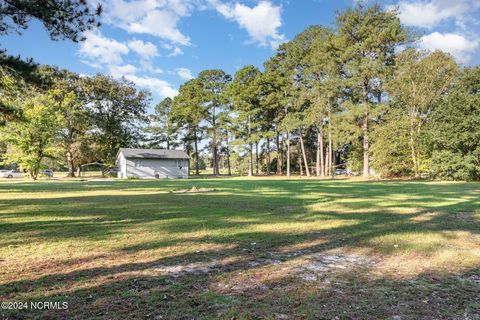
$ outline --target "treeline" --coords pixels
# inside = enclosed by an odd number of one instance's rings
[[[289,176],[294,171],[306,175],[324,176],[333,174],[337,167],[368,176],[373,172],[384,177],[422,176],[446,179],[478,180],[480,176],[480,71],[479,67],[459,68],[452,57],[442,52],[424,52],[413,49],[414,35],[401,25],[396,12],[383,10],[379,5],[366,6],[361,4],[338,15],[335,29],[312,26],[278,49],[274,57],[265,62],[263,72],[253,66],[243,67],[232,77],[221,70],[206,70],[180,87],[178,96],[173,99],[167,98],[156,107],[153,123],[148,129],[153,144],[171,148],[181,144],[192,154],[193,169],[199,174],[200,145],[206,146],[210,154],[214,174],[219,174],[219,163],[228,168],[228,174],[234,169],[249,175],[274,172]]]
[[[33,60],[10,55],[7,49],[1,47],[0,52],[0,166],[15,166],[29,172],[32,178],[37,179],[40,168],[53,159],[65,159],[68,164],[70,176],[79,170],[80,165],[91,160],[100,161],[104,159],[111,162],[109,157],[116,142],[107,137],[112,130],[126,131],[122,119],[115,120],[116,126],[107,125],[103,119],[104,114],[115,115],[114,107],[120,100],[112,98],[117,90],[124,90],[117,98],[136,99],[144,109],[147,98],[146,93],[138,93],[132,84],[99,75],[94,77],[84,78],[64,70],[37,65]],[[0,6],[0,35],[20,34],[29,27],[31,21],[35,20],[43,26],[52,41],[69,40],[75,42],[84,41],[84,31],[93,30],[100,25],[99,18],[103,12],[101,4],[94,6],[88,4],[83,0],[51,0],[41,5],[31,1],[1,1]],[[104,87],[97,87],[96,83],[102,83]]]
[[[65,70],[38,65],[0,53],[0,160],[3,165],[18,165],[36,179],[41,168],[51,167],[52,159],[67,167],[69,177],[78,175],[82,165],[97,162],[113,168],[118,147],[184,148],[191,156],[191,168],[196,175],[209,161],[215,175],[224,167],[226,174],[293,174],[329,176],[341,168],[367,177],[372,173],[387,177],[428,177],[446,179],[479,180],[480,173],[480,67],[460,68],[450,55],[440,52],[423,52],[413,48],[415,35],[401,25],[396,12],[383,10],[379,5],[367,6],[360,4],[337,15],[335,28],[312,26],[287,43],[281,45],[274,56],[264,63],[263,71],[251,65],[244,67],[231,76],[220,70],[206,70],[180,87],[178,95],[173,99],[167,98],[157,105],[153,115],[148,116],[147,111],[151,98],[148,92],[136,89],[132,82],[101,75],[84,77]],[[52,40],[57,36],[56,31],[63,30],[62,36],[76,41],[81,28],[74,34],[67,20],[62,26],[50,29]],[[55,9],[41,21],[56,16]],[[78,19],[91,19],[89,13]],[[85,20],[91,27],[96,21]]]
[[[36,179],[41,169],[50,166],[47,161],[58,160],[66,164],[69,176],[79,175],[82,164],[95,162],[102,163],[106,168],[114,166],[115,156],[120,147],[129,146],[139,146],[143,136],[142,129],[148,121],[146,112],[150,102],[150,93],[137,90],[134,84],[123,79],[118,80],[104,75],[85,77],[63,70],[46,66],[35,67],[30,81],[25,81],[25,77],[18,77],[18,70],[4,67],[0,68],[1,93],[0,98],[0,146],[4,150],[0,157],[1,163],[14,165],[28,172],[32,178]]]

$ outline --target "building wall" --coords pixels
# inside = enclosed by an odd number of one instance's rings
[[[188,178],[188,159],[133,159],[127,158],[125,165],[125,175],[122,174],[122,177],[153,178]]]
[[[117,166],[119,170],[119,174],[118,177],[121,178],[126,178],[127,176],[126,164],[126,160],[122,153],[120,153],[117,158]]]

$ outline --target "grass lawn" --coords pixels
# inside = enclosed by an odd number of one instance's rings
[[[0,301],[35,302],[41,301],[68,302],[68,310],[0,310],[0,318],[145,319],[480,319],[480,184],[443,182],[326,180],[273,178],[221,178],[159,181],[0,181]],[[205,192],[182,192],[193,187]]]

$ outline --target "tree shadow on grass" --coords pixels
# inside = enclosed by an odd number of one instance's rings
[[[140,194],[63,196],[59,198],[35,199],[14,199],[2,200],[0,211],[0,228],[13,237],[24,234],[31,242],[41,239],[55,241],[76,238],[94,240],[107,239],[114,235],[120,235],[136,227],[172,235],[197,231],[203,229],[207,232],[223,229],[228,230],[227,235],[255,225],[267,224],[276,225],[302,222],[337,221],[354,225],[327,229],[325,234],[350,234],[375,232],[373,236],[383,233],[414,231],[465,230],[472,232],[479,232],[473,217],[457,222],[447,218],[456,212],[472,212],[480,206],[480,197],[477,192],[478,184],[458,185],[454,184],[388,183],[350,182],[345,186],[338,186],[333,182],[288,180],[279,185],[277,181],[235,181],[235,187],[229,187],[230,192],[217,192],[205,194],[174,194],[156,193]],[[424,226],[410,223],[412,219],[432,211],[443,213]],[[219,189],[228,182],[214,180],[205,182]],[[411,209],[412,213],[401,213],[402,208]],[[152,186],[152,182],[143,182],[139,185]],[[11,241],[8,236],[2,241]]]
[[[312,254],[322,254],[330,250],[346,250],[359,247],[370,248],[373,254],[394,254],[394,247],[390,243],[375,249],[370,242],[384,236],[431,233],[444,235],[445,231],[463,231],[478,235],[480,229],[479,216],[473,212],[479,208],[478,184],[455,185],[451,184],[349,182],[345,187],[332,181],[235,181],[234,185],[215,180],[195,182],[199,187],[216,188],[218,192],[203,194],[168,194],[151,192],[156,186],[150,182],[134,183],[134,188],[150,190],[150,194],[87,195],[46,199],[4,199],[0,208],[0,228],[9,234],[0,240],[3,245],[26,239],[32,243],[84,239],[92,241],[114,239],[125,234],[156,233],[170,236],[136,241],[132,244],[119,244],[118,254],[134,255],[142,252],[189,243],[193,246],[203,244],[226,245],[223,249],[208,249],[139,262],[118,262],[99,256],[95,258],[106,260],[104,266],[83,267],[89,258],[83,261],[63,261],[65,265],[79,266],[74,271],[63,272],[61,261],[51,274],[25,279],[14,280],[0,285],[0,297],[5,300],[44,300],[69,301],[69,311],[54,310],[33,313],[9,312],[10,317],[111,318],[130,317],[147,318],[162,314],[165,318],[219,317],[229,318],[238,316],[265,318],[275,313],[296,318],[332,318],[336,316],[359,319],[385,318],[397,315],[408,318],[446,319],[478,314],[478,284],[468,279],[479,274],[476,268],[459,274],[422,274],[412,279],[398,279],[386,274],[378,279],[365,277],[370,270],[344,270],[327,282],[319,284],[305,283],[276,269],[267,280],[254,280],[262,284],[248,286],[243,290],[218,289],[215,284],[232,279],[240,273],[253,275],[263,268],[272,268],[272,258],[287,263]],[[222,261],[221,266],[201,273],[185,273],[175,276],[157,273],[159,266],[176,268],[180,265],[207,264],[213,260]],[[434,244],[420,249],[434,255],[440,248]],[[161,188],[179,187],[177,183],[167,182]],[[190,236],[195,231],[203,231],[200,236]],[[332,203],[334,209],[321,206]],[[401,212],[405,208],[410,208],[411,212]],[[188,180],[182,187],[193,183]],[[411,196],[405,201],[402,195]]]
[[[282,263],[272,265],[271,259],[259,259],[250,253],[241,255],[235,249],[186,254],[147,262],[122,264],[117,266],[86,269],[72,272],[45,276],[35,280],[15,282],[0,287],[3,297],[24,301],[68,301],[69,310],[57,310],[35,311],[30,310],[10,311],[6,313],[12,318],[56,318],[63,319],[106,318],[110,319],[125,318],[148,318],[161,317],[169,319],[212,318],[230,319],[235,318],[277,318],[332,319],[336,317],[351,319],[385,319],[399,316],[403,319],[477,319],[480,309],[480,268],[475,268],[458,273],[438,272],[423,273],[414,277],[398,278],[390,274],[379,277],[371,273],[372,266],[353,266],[343,269],[329,270],[318,274],[318,279],[306,281],[295,272],[282,273],[282,265],[290,262],[288,252],[283,252]],[[198,262],[218,261],[233,256],[237,257],[236,261],[224,263],[202,271],[182,272],[174,274],[163,274],[157,270],[165,266],[194,265]],[[79,282],[88,284],[84,289],[80,285],[71,290],[71,284]],[[33,291],[34,295],[28,295],[28,291]]]

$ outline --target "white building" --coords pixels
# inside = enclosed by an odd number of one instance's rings
[[[125,178],[133,177],[137,178],[188,178],[189,170],[189,157],[184,151],[176,150],[152,149],[120,148],[117,154],[116,162],[118,167],[118,178]]]

